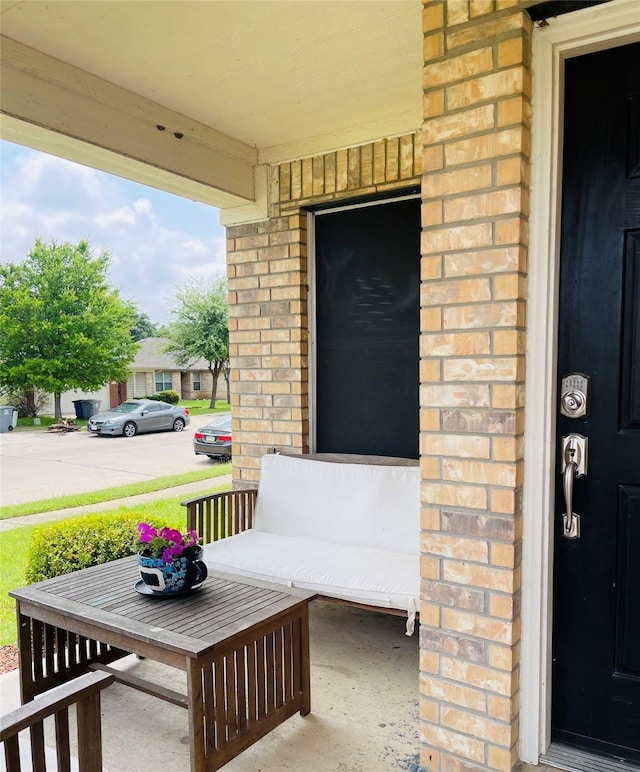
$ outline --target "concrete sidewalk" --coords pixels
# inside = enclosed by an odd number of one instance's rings
[[[134,506],[139,503],[165,499],[171,497],[183,496],[184,500],[230,485],[233,477],[229,474],[214,478],[210,478],[196,482],[113,500],[70,508],[6,519],[0,521],[0,533],[18,527],[30,526],[52,521],[115,509],[121,506]]]

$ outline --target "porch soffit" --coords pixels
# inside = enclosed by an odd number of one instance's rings
[[[422,29],[420,0],[345,2],[341,0],[207,0],[125,1],[97,2],[1,0],[2,64],[2,137],[222,207],[245,204],[255,199],[253,172],[255,165],[304,157],[418,129],[422,120]]]

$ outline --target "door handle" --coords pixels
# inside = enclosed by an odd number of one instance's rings
[[[573,511],[573,490],[575,478],[587,475],[587,457],[588,439],[578,434],[571,434],[562,438],[562,461],[563,489],[566,511],[563,515],[563,537],[570,539],[580,538],[580,516]]]
[[[566,512],[562,514],[563,520],[563,537],[570,539],[575,539],[580,537],[580,516],[573,512],[572,504],[573,494],[573,485],[577,469],[576,462],[570,461],[565,467],[563,474],[563,488]]]

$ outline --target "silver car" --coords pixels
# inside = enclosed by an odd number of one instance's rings
[[[165,402],[152,400],[128,400],[109,411],[97,414],[89,418],[87,426],[89,432],[101,435],[123,435],[127,437],[133,437],[138,433],[170,430],[178,432],[182,431],[190,422],[187,408],[169,404]]]
[[[220,457],[231,458],[232,454],[231,412],[219,414],[209,423],[196,431],[194,435],[193,442],[194,451],[196,455],[206,455],[211,458]]]

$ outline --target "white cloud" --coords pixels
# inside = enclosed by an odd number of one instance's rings
[[[214,209],[193,203],[191,211],[184,201],[61,159],[21,148],[8,153],[7,143],[1,143],[3,156],[0,222],[0,254],[3,261],[18,262],[27,256],[36,238],[56,242],[87,240],[95,250],[111,253],[110,281],[124,299],[130,299],[155,322],[166,323],[175,288],[193,279],[206,283],[225,270],[225,245],[223,229],[215,222]]]

